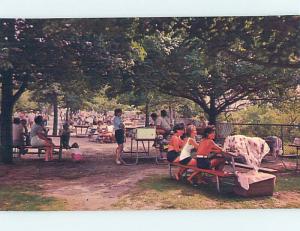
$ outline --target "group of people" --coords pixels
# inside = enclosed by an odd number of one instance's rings
[[[30,128],[34,125],[34,120],[36,116],[41,116],[43,120],[44,125],[47,126],[49,119],[49,115],[47,113],[38,111],[31,110],[29,111],[16,111],[14,114],[14,118],[19,118],[24,124],[26,121],[26,125]]]
[[[189,125],[185,128],[183,124],[176,124],[173,129],[174,133],[172,136],[168,146],[167,159],[170,163],[179,163],[183,165],[192,166],[204,169],[208,169],[223,170],[225,163],[225,159],[222,155],[223,149],[214,142],[215,136],[215,131],[214,127],[210,126],[206,127],[203,132],[203,136],[199,143],[195,138],[197,134],[196,125]],[[180,168],[176,174],[176,178],[178,181],[186,170],[186,168]],[[193,183],[194,177],[199,173],[195,172],[190,175],[187,179],[189,182]],[[196,149],[196,158],[192,158],[192,151]],[[201,181],[203,182],[200,178],[199,180]]]
[[[157,115],[157,113],[153,113],[149,116],[151,117],[150,126],[152,126],[156,128],[156,131],[158,135],[162,135],[165,137],[170,134],[172,126],[171,122],[166,111],[167,110],[162,110],[160,116]]]
[[[43,116],[39,115],[34,118],[34,123],[31,127],[30,133],[24,120],[22,120],[19,118],[14,118],[13,123],[13,147],[22,147],[31,145],[33,147],[42,147],[45,151],[45,161],[53,160],[53,152],[55,145],[52,140],[52,139],[48,137],[48,133],[49,129],[45,125]],[[79,149],[79,145],[76,143],[72,144],[72,146],[69,145],[71,131],[70,131],[68,123],[64,123],[62,127],[59,132],[60,137],[60,141],[62,148],[71,149],[72,153],[72,159],[78,160],[82,160],[82,155]],[[20,148],[20,154],[26,154],[27,150],[24,148]]]
[[[98,121],[98,123],[93,125],[90,131],[90,133],[89,135],[91,139],[97,142],[103,141],[104,142],[111,143],[115,141],[115,138],[113,133],[114,129],[114,127],[111,122],[110,120],[109,120],[105,122],[101,121]]]
[[[17,117],[16,116],[13,120],[12,132],[13,136],[13,146],[16,147],[31,145],[35,147],[40,147],[40,146],[44,147],[45,151],[45,160],[47,161],[53,159],[53,149],[54,145],[51,139],[47,137],[48,130],[45,126],[44,120],[43,116],[39,115],[34,118],[34,123],[31,127],[30,133],[27,127],[27,122],[25,119],[21,119]],[[20,149],[21,154],[25,154],[27,150],[23,149]]]

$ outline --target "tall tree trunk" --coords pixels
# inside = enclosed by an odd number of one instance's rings
[[[214,95],[210,95],[210,108],[208,113],[209,119],[209,125],[216,125],[218,113],[216,106],[216,103]]]
[[[216,125],[217,120],[217,116],[219,116],[214,112],[210,112],[209,114],[208,112],[209,120],[209,125]]]
[[[5,71],[7,72],[2,72],[2,91],[1,112],[1,116],[0,120],[1,130],[0,135],[1,133],[1,140],[0,157],[2,162],[6,164],[9,164],[13,162],[12,137],[12,117],[14,101],[13,98],[13,86],[12,73],[9,71]]]
[[[53,135],[57,135],[58,125],[58,108],[57,95],[55,92],[53,95],[53,109],[54,113],[53,126]]]
[[[169,104],[169,112],[170,124],[173,124],[173,116],[171,104]]]
[[[147,100],[145,107],[145,112],[146,116],[145,123],[145,127],[149,127],[149,103]]]
[[[66,115],[65,119],[67,123],[69,120],[69,107],[67,105]]]

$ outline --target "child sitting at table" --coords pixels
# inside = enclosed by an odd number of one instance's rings
[[[179,137],[183,135],[184,131],[184,125],[182,124],[176,124],[173,129],[174,133],[173,136],[172,136],[168,146],[167,159],[170,162],[179,162],[179,156],[183,143],[182,139]]]
[[[220,170],[222,171],[225,165],[225,158],[216,155],[212,157],[209,156],[213,153],[221,154],[223,152],[222,148],[217,145],[214,141],[215,137],[215,129],[212,127],[206,127],[204,131],[204,137],[200,142],[197,151],[197,166],[198,168],[207,169],[211,169]],[[190,182],[192,182],[193,177],[197,175],[198,173],[199,172],[195,172],[189,176],[187,180]]]
[[[183,141],[183,147],[180,153],[179,159],[179,163],[183,165],[191,166],[195,166],[198,164],[197,163],[196,159],[192,158],[191,154],[193,149],[197,149],[198,147],[198,145],[195,139],[197,132],[196,127],[193,125],[188,125],[186,129],[186,134],[185,132],[186,137]],[[182,175],[186,170],[186,168],[180,168],[176,175],[176,180],[179,180]]]

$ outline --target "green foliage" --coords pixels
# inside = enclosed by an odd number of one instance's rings
[[[279,104],[274,107],[269,104],[259,105],[255,105],[249,106],[239,111],[230,113],[228,117],[227,121],[235,123],[258,124],[287,124],[300,125],[300,118],[299,113],[295,115],[293,110],[285,110],[285,108],[294,107],[293,102],[284,102],[282,109]],[[258,125],[240,125],[235,127],[235,134],[241,134],[249,136],[259,136],[257,137],[276,136],[281,137],[282,134],[285,142],[292,143],[294,138],[300,136],[300,132],[299,128],[295,127],[283,127],[282,129],[278,126],[266,125],[262,126]],[[298,108],[295,110],[299,110]]]
[[[27,90],[22,95],[18,100],[15,105],[15,110],[17,111],[21,111],[38,110],[39,108],[39,107],[38,103],[32,100],[32,92]]]

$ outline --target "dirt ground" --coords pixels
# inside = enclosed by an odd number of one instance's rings
[[[63,154],[64,160],[60,161],[44,162],[43,159],[38,159],[36,155],[27,154],[20,160],[15,160],[15,164],[8,166],[0,165],[0,186],[7,184],[13,185],[24,184],[31,184],[39,186],[42,190],[44,196],[52,196],[65,201],[65,206],[66,210],[102,210],[111,209],[111,205],[133,188],[136,183],[143,178],[152,175],[167,174],[167,166],[163,165],[156,165],[153,160],[134,166],[115,165],[113,155],[117,144],[101,144],[87,141],[87,138],[72,138],[71,143],[75,142],[79,143],[80,147],[83,151],[86,160],[79,163],[72,162],[67,152]]]
[[[66,210],[103,210],[114,209],[113,204],[117,202],[120,198],[130,193],[135,187],[138,181],[150,176],[157,175],[165,176],[169,173],[166,165],[156,165],[154,161],[147,161],[135,166],[119,166],[115,164],[113,156],[117,144],[101,144],[87,141],[87,138],[72,138],[71,142],[78,142],[85,156],[85,160],[80,163],[73,163],[69,157],[68,153],[64,152],[64,160],[60,161],[44,162],[43,159],[38,159],[36,155],[24,155],[21,160],[16,160],[14,165],[0,165],[0,187],[7,184],[14,185],[23,184],[36,185],[40,187],[43,196],[49,196],[57,198],[64,201]],[[276,166],[278,169],[282,169],[282,165],[279,161]],[[289,200],[289,194],[284,194],[284,200]],[[295,198],[293,192],[290,199]],[[265,164],[266,167],[271,164]]]

